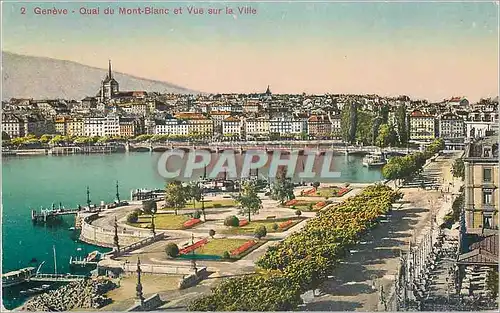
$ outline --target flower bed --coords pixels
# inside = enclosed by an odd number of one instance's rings
[[[191,252],[199,248],[208,243],[208,239],[206,238],[204,239],[199,241],[187,247],[180,250],[179,253],[180,254],[186,254]]]
[[[327,203],[323,201],[316,203],[314,207],[316,209],[320,209],[324,207]]]
[[[291,206],[296,204],[297,202],[298,204],[298,200],[296,199],[292,199],[285,203],[285,206]]]
[[[284,229],[286,228],[294,222],[292,220],[288,220],[288,221],[283,222],[279,224],[279,228]]]
[[[239,220],[239,227],[241,227],[249,224],[248,220]]]
[[[342,188],[338,190],[337,189],[335,193],[334,191],[334,196],[339,197],[343,196],[344,195],[353,189],[348,188],[344,188],[346,187]]]
[[[251,240],[246,242],[245,243],[236,249],[230,252],[231,256],[237,256],[244,252],[255,245],[257,241]]]
[[[316,189],[315,188],[311,188],[313,189],[310,189],[304,192],[304,195],[309,195],[314,194],[316,193]]]
[[[198,219],[192,218],[194,219],[191,219],[183,223],[183,227],[185,228],[189,228],[201,222],[201,221],[202,220]]]

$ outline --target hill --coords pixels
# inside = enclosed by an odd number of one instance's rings
[[[4,100],[12,98],[24,98],[45,99],[58,98],[79,100],[87,96],[95,96],[99,89],[101,80],[105,77],[107,70],[93,67],[70,61],[42,57],[28,56],[2,51],[3,81],[2,95]],[[123,73],[114,72],[114,78],[120,83],[120,91],[134,90],[155,91],[165,93],[199,93],[167,82],[151,80],[137,77]]]

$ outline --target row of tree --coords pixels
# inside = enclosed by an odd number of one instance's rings
[[[350,102],[343,107],[341,114],[341,122],[342,138],[345,142],[353,144],[356,143],[362,143],[366,145],[376,145],[381,147],[396,146],[406,146],[408,142],[408,130],[406,110],[406,105],[401,105],[396,109],[394,121],[392,122],[389,121],[389,107],[385,105],[378,106],[371,112],[359,110],[359,105],[355,102]]]
[[[444,149],[444,139],[438,138],[428,145],[424,151],[425,152],[417,152],[404,156],[398,156],[391,158],[388,162],[382,169],[382,173],[385,179],[394,180],[397,186],[401,180],[408,180],[420,174],[426,161],[440,151]]]

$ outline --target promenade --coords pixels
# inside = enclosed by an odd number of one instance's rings
[[[404,187],[399,190],[405,195],[402,200],[394,204],[392,216],[388,222],[379,226],[368,235],[355,249],[351,250],[351,255],[331,274],[331,278],[322,284],[319,289],[321,295],[314,297],[310,291],[304,295],[305,306],[300,308],[309,311],[379,311],[381,289],[387,299],[400,263],[400,251],[407,251],[410,241],[419,242],[429,229],[431,219],[435,216],[443,216],[451,209],[452,199],[452,194],[457,194],[461,183],[450,175],[452,163],[458,155],[450,154],[439,157],[424,168],[423,175],[425,180],[426,190],[419,187]],[[441,193],[440,187],[450,187],[450,182],[452,184],[448,192]]]

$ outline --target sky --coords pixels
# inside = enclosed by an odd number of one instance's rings
[[[103,68],[107,67],[108,58],[112,60],[114,70],[141,77],[169,82],[195,90],[214,93],[225,92],[263,92],[269,84],[273,93],[346,93],[392,95],[405,95],[437,101],[454,96],[466,96],[471,100],[498,95],[498,17],[498,2],[465,3],[425,2],[373,2],[369,3],[311,2],[235,2],[225,3],[203,2],[69,2],[20,3],[2,2],[2,50],[15,53],[68,60]],[[169,15],[119,15],[119,8],[139,8],[149,7],[169,9]],[[35,8],[69,10],[67,15],[43,15],[35,13]],[[256,14],[240,14],[238,7],[248,6],[256,9]],[[204,14],[191,14],[186,10],[189,6],[204,9]],[[97,15],[80,14],[81,9],[100,9]],[[208,8],[222,9],[221,15],[208,14]],[[114,14],[103,14],[106,8],[114,8]],[[174,14],[175,8],[182,8],[182,14]],[[226,15],[226,7],[232,8],[233,12]]]

